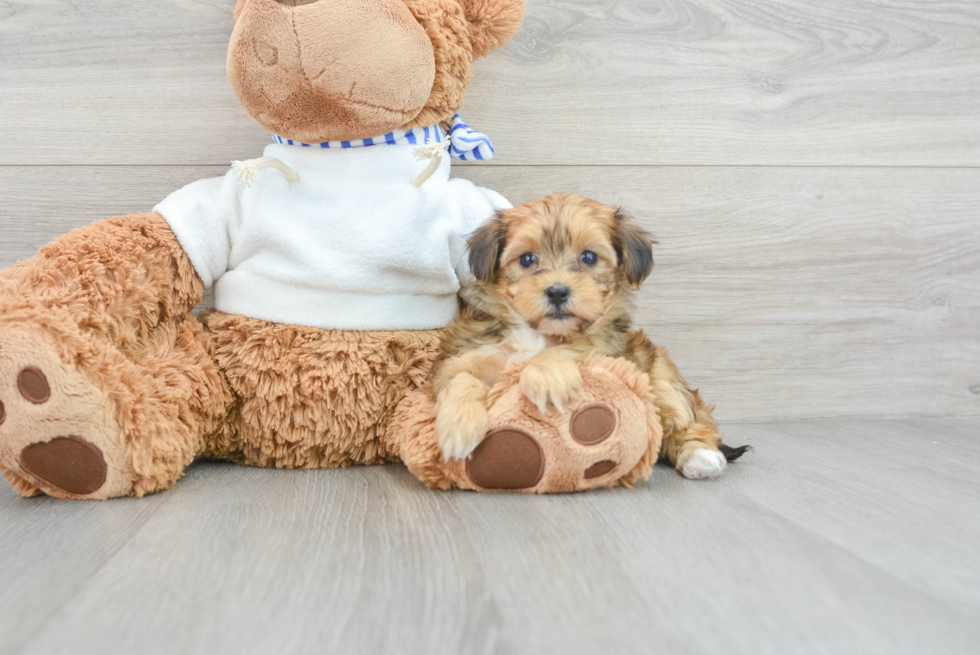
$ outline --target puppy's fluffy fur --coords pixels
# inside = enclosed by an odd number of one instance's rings
[[[745,451],[724,446],[709,408],[687,384],[663,348],[653,345],[642,331],[631,331],[630,298],[654,268],[651,240],[624,212],[580,196],[552,195],[500,213],[471,237],[469,262],[477,283],[462,292],[460,314],[447,330],[435,368],[438,440],[446,457],[466,458],[482,440],[488,428],[486,397],[500,372],[514,358],[529,359],[520,381],[522,392],[545,413],[550,404],[559,410],[577,395],[582,382],[576,361],[593,350],[607,356],[628,358],[648,374],[664,428],[663,453],[686,478],[712,477]]]

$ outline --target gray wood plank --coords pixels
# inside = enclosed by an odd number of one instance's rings
[[[916,466],[927,422],[837,421],[732,426],[758,447],[717,482],[688,482],[666,467],[657,467],[651,482],[637,489],[543,498],[428,491],[398,466],[328,471],[254,470],[218,464],[198,464],[151,519],[25,643],[24,653],[211,652],[592,653],[968,653],[979,638],[977,606],[962,602],[964,591],[977,591],[977,561],[933,548],[935,538],[961,539],[961,526],[976,516],[976,490],[963,499],[960,479],[937,477],[934,470]],[[974,420],[942,423],[969,443],[968,457],[958,459],[963,473],[980,475],[975,435],[980,425]],[[880,476],[855,477],[853,467],[875,448],[888,453]],[[939,582],[926,592],[899,570],[909,564],[922,573],[936,572]],[[925,504],[945,518],[919,526],[935,536],[914,535],[906,525],[922,517]],[[834,451],[824,462],[823,480],[812,472],[821,449]],[[904,563],[873,555],[891,548],[908,554]],[[911,491],[878,502],[901,483]],[[822,449],[811,443],[824,434],[834,435]],[[827,536],[833,532],[852,535],[848,544]],[[877,541],[870,550],[854,547],[861,540]],[[62,503],[66,515],[79,504]]]
[[[591,497],[562,499],[555,506],[508,497],[480,502],[481,516],[466,525],[481,554],[488,579],[507,581],[494,590],[508,630],[524,635],[530,652],[834,653],[965,652],[971,631],[966,615],[919,592],[912,593],[898,580],[785,520],[771,515],[737,492],[721,493],[711,485],[693,485],[661,466],[648,488]],[[625,634],[636,640],[626,644]]]
[[[218,464],[199,465],[169,494],[172,507],[167,518],[142,530],[128,552],[88,586],[87,595],[63,606],[24,652],[59,652],[70,642],[73,653],[158,652],[465,652],[480,653],[499,652],[500,624],[481,568],[464,536],[459,516],[447,505],[452,497],[428,491],[400,467],[311,472],[248,469]]]
[[[980,170],[705,167],[462,167],[456,173],[504,193],[517,203],[556,191],[574,191],[629,208],[658,239],[655,272],[640,295],[635,321],[669,349],[689,379],[716,403],[721,419],[765,419],[843,415],[980,415],[980,205]],[[0,169],[0,187],[7,191],[0,208],[0,266],[9,266],[66,230],[108,215],[148,209],[173,189],[200,177],[222,174],[226,167],[40,167]]]
[[[523,30],[501,53],[477,64],[475,82],[463,111],[469,122],[495,139],[499,164],[585,164],[980,165],[980,5],[960,0],[831,0],[818,3],[800,0],[642,2],[633,0],[530,0]],[[225,47],[232,28],[232,0],[26,2],[6,2],[0,20],[0,143],[0,164],[219,164],[248,154],[268,140],[239,107],[225,76]]]
[[[166,495],[140,500],[124,500],[114,503],[79,503],[71,505],[49,498],[22,499],[2,480],[2,487],[0,494],[0,547],[0,652],[13,653],[36,633],[47,619],[82,590],[88,582],[147,522],[167,501]]]
[[[858,418],[847,421],[815,421],[786,424],[732,424],[726,435],[731,442],[754,444],[753,467],[735,467],[724,483],[772,511],[928,593],[976,616],[980,615],[980,565],[977,560],[977,546],[980,542],[980,485],[980,423],[940,419],[902,419],[887,421]]]

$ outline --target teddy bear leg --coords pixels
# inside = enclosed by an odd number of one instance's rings
[[[520,370],[507,371],[488,396],[490,430],[467,459],[445,459],[436,436],[436,409],[431,387],[410,393],[399,407],[392,425],[392,438],[409,470],[432,488],[445,489],[456,487],[481,491],[511,491],[525,493],[569,492],[616,486],[631,486],[639,479],[649,475],[661,444],[661,427],[656,407],[648,396],[649,379],[628,361],[596,358],[581,366],[581,387],[577,398],[562,411],[552,406],[543,411],[527,398],[519,382]]]
[[[93,355],[92,346],[71,329],[71,321],[62,316],[62,325],[32,325],[25,319],[11,325],[9,314],[0,318],[0,466],[14,489],[24,497],[41,493],[68,498],[105,498],[129,493],[134,475],[132,464],[121,439],[121,432],[105,394],[70,360],[77,354],[87,358]],[[55,323],[49,314],[45,323]]]
[[[0,467],[15,490],[26,497],[40,493],[63,498],[97,499],[149,493],[171,487],[202,448],[204,436],[213,431],[232,399],[209,351],[207,336],[193,317],[159,326],[138,349],[125,355],[111,345],[88,336],[66,321],[46,320],[34,325],[22,317],[4,315],[0,325]]]
[[[149,215],[108,220],[74,231],[42,250],[42,254],[0,274],[0,468],[16,491],[25,497],[42,493],[63,498],[94,499],[143,494],[171,487],[201,447],[203,436],[231,403],[231,395],[213,359],[209,337],[188,311],[198,294],[184,283],[195,278],[188,262],[174,258],[180,247]]]

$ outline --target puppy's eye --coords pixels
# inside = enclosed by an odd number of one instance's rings
[[[520,265],[524,268],[529,268],[537,263],[537,256],[532,253],[528,252],[521,255],[520,260]]]
[[[580,257],[580,261],[585,265],[590,267],[596,265],[598,258],[597,254],[590,250],[586,250],[581,253]]]

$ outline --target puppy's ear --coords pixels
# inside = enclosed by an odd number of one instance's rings
[[[524,12],[525,0],[459,0],[464,10],[470,26],[470,36],[474,58],[484,57],[493,50],[502,46],[518,31]]]
[[[648,234],[640,228],[630,216],[619,207],[615,212],[614,217],[615,221],[613,239],[613,244],[619,258],[619,264],[623,267],[627,281],[633,289],[637,289],[650,274],[654,265],[652,241]]]
[[[500,258],[506,243],[507,230],[504,220],[503,212],[498,211],[493,218],[477,230],[471,237],[469,241],[469,265],[475,277],[481,282],[491,282],[499,269]]]

